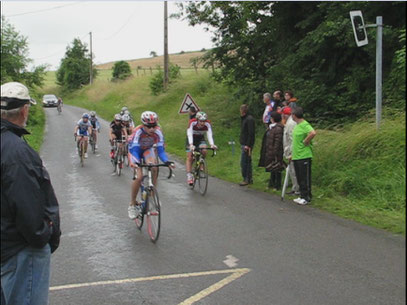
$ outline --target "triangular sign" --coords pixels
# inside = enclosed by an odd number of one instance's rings
[[[193,107],[195,107],[197,111],[200,111],[200,109],[198,105],[196,103],[192,98],[190,94],[188,93],[187,93],[181,105],[181,109],[180,107],[179,114],[181,114],[188,113],[190,108]]]

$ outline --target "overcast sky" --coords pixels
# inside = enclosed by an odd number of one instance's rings
[[[150,57],[150,52],[154,51],[159,55],[163,55],[164,1],[23,1],[12,1],[1,1],[1,12],[20,34],[28,37],[29,55],[34,61],[34,65],[45,64],[50,64],[53,70],[58,68],[61,59],[64,55],[67,45],[72,43],[74,38],[79,38],[89,45],[89,32],[92,32],[94,60],[96,64],[125,59],[133,59]],[[204,31],[202,26],[190,27],[185,20],[168,19],[169,53],[177,53],[181,51],[197,51],[203,48],[209,49],[213,46],[210,38],[212,34]],[[178,12],[175,1],[168,1],[168,15]]]

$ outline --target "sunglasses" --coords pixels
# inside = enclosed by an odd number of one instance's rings
[[[158,125],[144,125],[145,128],[152,129],[156,127]]]

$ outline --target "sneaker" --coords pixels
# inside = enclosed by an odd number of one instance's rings
[[[134,219],[135,219],[140,212],[140,207],[138,206],[130,205],[128,208],[128,214],[129,218],[133,220]]]
[[[307,205],[309,202],[306,200],[302,198],[300,198],[300,199],[296,201],[297,200],[294,200],[297,204],[302,205]]]
[[[241,181],[243,182],[239,183],[239,186],[246,186],[250,183],[246,181]]]
[[[190,173],[188,173],[187,176],[187,183],[191,186],[192,186],[194,181],[193,182],[194,178],[193,180],[193,175]]]
[[[303,198],[299,197],[293,200],[293,201],[297,203]]]
[[[88,158],[88,153],[86,152],[84,156],[85,159]]]

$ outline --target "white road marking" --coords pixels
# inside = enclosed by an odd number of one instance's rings
[[[237,266],[237,262],[240,260],[235,257],[231,255],[227,255],[225,260],[223,261],[228,267],[232,268]]]

